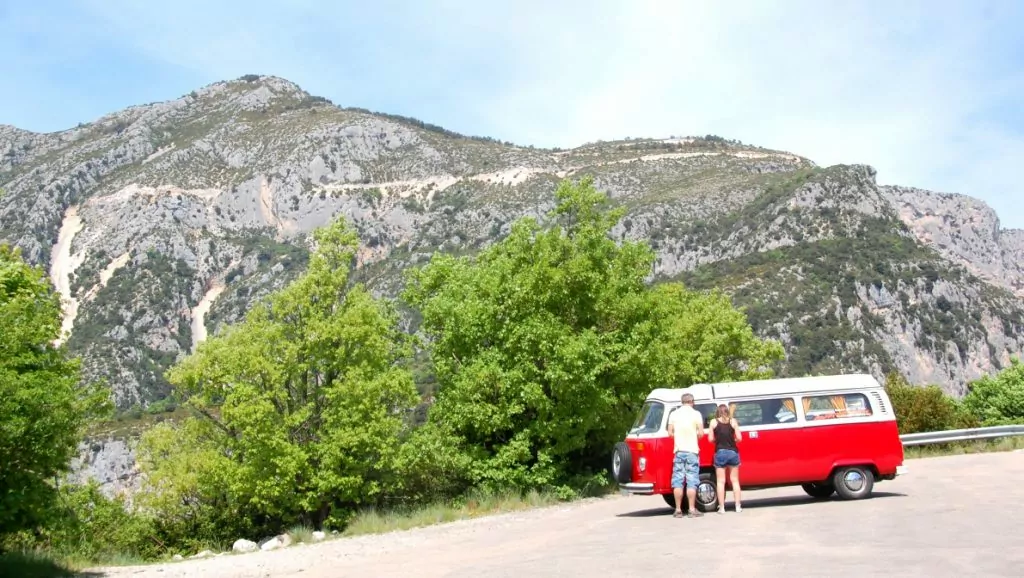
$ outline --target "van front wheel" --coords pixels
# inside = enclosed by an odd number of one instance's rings
[[[837,469],[833,476],[832,483],[838,496],[842,499],[847,500],[862,499],[870,496],[873,488],[874,476],[872,472],[869,468],[861,466],[850,466]]]
[[[699,479],[699,483],[697,488],[696,503],[697,509],[702,512],[713,512],[717,510],[720,498],[717,494],[716,482],[714,477],[709,473],[701,473]]]
[[[716,511],[718,507],[718,499],[716,486],[714,477],[709,474],[700,474],[699,484],[696,489],[696,498],[695,503],[698,510],[705,513]],[[674,493],[661,494],[665,502],[670,508],[675,508],[675,502]],[[685,491],[682,500],[682,511],[688,511],[688,503]]]

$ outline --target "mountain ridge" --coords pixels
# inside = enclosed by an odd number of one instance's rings
[[[628,211],[615,235],[650,240],[659,257],[651,280],[678,278],[700,287],[725,289],[754,316],[773,310],[774,319],[752,319],[758,332],[784,340],[794,371],[839,370],[901,371],[916,383],[938,382],[951,393],[962,393],[967,381],[1004,365],[1023,348],[1024,325],[1024,230],[1001,228],[994,209],[972,197],[877,184],[874,169],[866,165],[819,166],[806,157],[711,136],[595,142],[564,150],[514,145],[485,137],[469,137],[414,119],[337,106],[281,78],[250,76],[211,84],[171,100],[133,106],[63,131],[42,134],[0,125],[0,238],[18,245],[31,262],[45,266],[69,304],[67,345],[84,358],[87,376],[109,378],[119,407],[150,403],[168,392],[161,372],[221,324],[239,319],[250,303],[283,284],[305,264],[307,232],[341,214],[360,232],[359,273],[378,294],[396,295],[404,268],[424,262],[434,250],[471,252],[503,235],[514,218],[543,215],[551,206],[551,192],[560,179],[588,176]],[[809,299],[783,312],[768,301],[784,298],[751,289],[751,280],[806,280],[810,270],[819,285],[795,288]],[[821,262],[853,245],[874,252],[872,266]],[[834,312],[810,306],[810,295],[839,304]],[[837,337],[823,350],[806,342],[832,333]],[[789,261],[771,260],[784,251]]]

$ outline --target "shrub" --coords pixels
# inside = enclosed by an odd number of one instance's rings
[[[911,385],[901,374],[894,372],[887,376],[885,387],[894,409],[900,434],[948,430],[975,426],[978,422],[963,406],[937,386],[933,385],[923,387]]]
[[[96,481],[82,486],[65,486],[59,491],[57,501],[38,527],[9,535],[3,543],[3,547],[9,550],[27,552],[44,551],[53,556],[64,559],[104,562],[108,560],[154,558],[163,551],[163,542],[158,538],[153,519],[128,511],[122,498],[109,498],[103,495]]]
[[[982,425],[989,426],[1024,423],[1024,366],[1019,359],[1012,359],[1010,367],[993,376],[986,376],[972,383],[969,392],[963,400],[964,406],[981,421]]]

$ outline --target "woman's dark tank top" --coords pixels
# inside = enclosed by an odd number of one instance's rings
[[[714,428],[716,451],[725,449],[736,451],[735,431],[731,424],[727,422],[718,422]]]

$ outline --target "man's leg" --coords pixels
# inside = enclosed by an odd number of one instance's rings
[[[700,516],[701,514],[696,508],[696,491],[699,484],[699,463],[697,454],[686,454],[685,467],[685,480],[687,488],[686,492],[687,494],[690,516]]]
[[[681,515],[683,488],[685,481],[685,475],[684,462],[681,455],[674,455],[671,483],[673,489],[675,508],[675,515]]]

